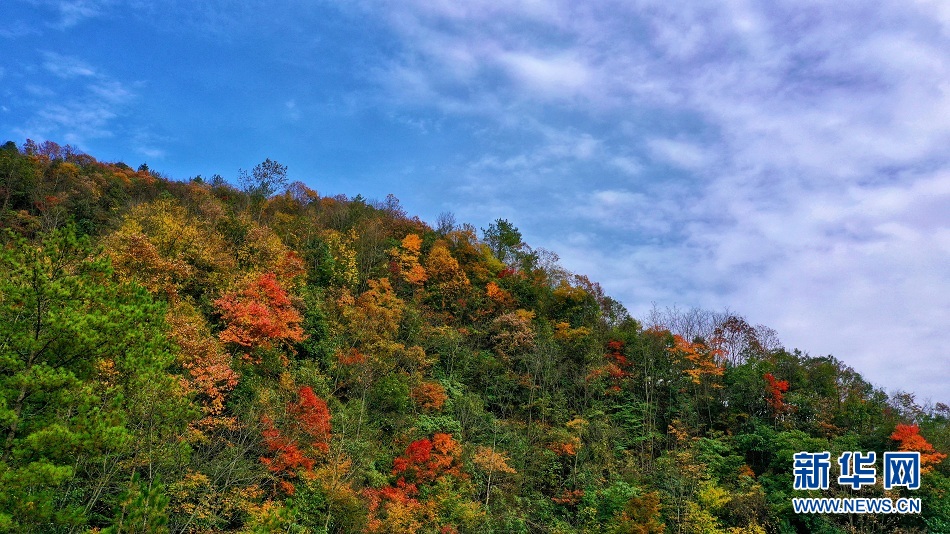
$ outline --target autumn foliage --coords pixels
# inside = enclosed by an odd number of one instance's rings
[[[708,377],[722,376],[724,369],[721,359],[722,353],[721,349],[710,348],[700,343],[686,341],[681,335],[673,335],[674,345],[668,349],[669,353],[680,361],[683,366],[683,372],[688,375],[692,383],[699,384]]]
[[[230,356],[223,349],[220,342],[212,336],[202,316],[190,305],[180,303],[168,312],[167,320],[171,327],[170,336],[179,346],[180,352],[177,359],[180,366],[187,372],[183,380],[187,390],[196,395],[205,416],[199,423],[202,428],[221,425],[232,426],[235,422],[233,417],[222,417],[226,407],[227,394],[238,385],[239,374],[232,368]]]
[[[396,478],[394,484],[377,489],[367,489],[364,494],[369,502],[370,518],[368,528],[369,532],[415,532],[425,523],[435,524],[439,522],[437,511],[438,503],[431,499],[420,500],[420,486],[434,484],[449,477],[462,478],[466,476],[462,471],[461,446],[448,433],[435,433],[431,439],[425,438],[414,441],[407,446],[404,454],[394,459],[392,474]]]
[[[411,392],[411,396],[415,404],[424,411],[436,411],[441,410],[448,397],[443,387],[436,382],[426,381],[413,388]]]
[[[425,282],[428,278],[426,271],[420,263],[421,246],[422,242],[421,238],[415,234],[407,234],[399,246],[394,248],[389,252],[393,259],[393,269],[396,275],[412,286],[418,286]]]
[[[300,472],[307,473],[312,471],[319,455],[325,455],[329,450],[329,441],[331,429],[329,410],[325,401],[315,395],[311,387],[301,387],[298,393],[298,401],[287,404],[286,412],[290,418],[282,431],[278,429],[273,419],[269,415],[262,418],[264,444],[270,454],[260,459],[267,469],[279,477],[279,485],[286,493],[293,494],[294,486],[288,479],[295,478]]]
[[[404,212],[396,202],[321,195],[298,183],[281,192],[280,180],[237,188],[218,175],[174,182],[147,168],[97,161],[71,147],[31,142],[0,147],[0,532],[322,532],[326,533],[599,532],[608,533],[949,532],[950,408],[938,401],[918,407],[912,394],[886,394],[837,358],[784,349],[773,331],[728,312],[657,310],[637,319],[597,284],[560,266],[554,253],[528,246],[512,223],[500,219],[483,230],[440,216],[438,229]],[[850,450],[919,451],[924,474],[920,489],[895,492],[922,498],[921,514],[794,514],[789,502],[794,451]],[[877,483],[858,493],[873,498],[896,494]],[[833,486],[828,496],[854,494]]]
[[[898,449],[901,451],[915,451],[920,452],[921,469],[923,473],[931,472],[935,466],[943,461],[948,455],[936,451],[933,445],[926,440],[920,433],[919,425],[914,424],[910,425],[902,424],[898,424],[890,437],[893,440],[898,442]]]
[[[299,397],[298,402],[287,405],[287,412],[295,421],[301,435],[305,437],[310,447],[323,453],[329,452],[328,441],[331,433],[330,414],[327,404],[322,398],[316,396],[309,386],[301,387],[298,393]]]
[[[219,335],[221,341],[230,342],[248,348],[269,348],[280,342],[302,341],[306,336],[300,325],[302,318],[292,303],[286,291],[273,273],[264,273],[252,279],[242,290],[226,294],[214,302],[227,326]]]
[[[763,377],[766,381],[766,400],[774,414],[781,414],[788,410],[789,406],[784,402],[784,393],[789,390],[789,382],[776,379],[772,373],[766,373]]]
[[[497,306],[502,309],[510,308],[514,304],[514,300],[509,292],[501,288],[494,282],[488,282],[486,286],[486,296]]]
[[[562,441],[556,441],[548,445],[547,448],[559,456],[576,456],[581,446],[581,441],[579,437],[571,436]]]
[[[479,446],[472,460],[475,465],[487,473],[510,474],[514,474],[518,472],[510,465],[510,458],[504,453],[498,451],[491,447]]]
[[[615,393],[620,392],[623,380],[629,377],[633,370],[632,364],[624,353],[625,345],[622,341],[612,340],[607,343],[607,352],[604,356],[605,363],[592,369],[586,378],[589,381],[606,378],[609,385],[606,391],[609,393]]]
[[[435,433],[431,441],[426,438],[412,442],[407,448],[404,454],[394,460],[392,474],[397,477],[397,486],[406,487],[431,482],[442,476],[461,476],[461,447],[450,434],[442,433]]]

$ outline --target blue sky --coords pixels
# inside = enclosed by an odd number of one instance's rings
[[[291,176],[322,192],[381,199],[393,192],[409,212],[431,222],[444,210],[481,228],[500,216],[516,224],[530,244],[557,252],[564,267],[596,279],[637,317],[646,317],[653,305],[732,310],[773,328],[787,347],[836,356],[885,389],[916,391],[919,400],[950,401],[950,53],[950,5],[943,0],[650,2],[492,1],[283,1],[5,0],[0,35],[0,138],[70,143],[102,160],[144,163],[174,179],[220,174],[229,180],[268,157],[287,165]]]

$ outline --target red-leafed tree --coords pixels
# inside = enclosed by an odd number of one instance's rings
[[[251,349],[256,348],[272,348],[276,343],[302,341],[306,336],[301,326],[302,317],[293,304],[287,292],[273,273],[268,272],[260,275],[252,280],[241,290],[225,294],[214,303],[228,326],[218,335],[222,341],[229,342]]]
[[[899,443],[898,450],[905,451],[915,451],[920,452],[921,470],[924,473],[930,472],[934,467],[945,459],[948,455],[936,451],[933,445],[926,440],[919,432],[919,426],[915,424],[911,425],[897,424],[895,431],[891,434],[890,438]]]
[[[268,416],[262,417],[264,443],[271,456],[261,457],[261,462],[279,478],[279,486],[288,494],[294,494],[294,485],[287,479],[293,479],[301,472],[309,473],[313,471],[317,458],[329,452],[329,441],[332,428],[330,422],[331,416],[326,402],[315,394],[308,385],[299,389],[297,401],[289,403],[286,408],[287,412],[291,417],[282,431],[277,428],[273,419]]]
[[[293,483],[288,480],[296,477],[299,470],[311,471],[316,461],[304,453],[295,441],[282,433],[275,426],[273,419],[268,416],[263,416],[262,423],[264,428],[262,432],[264,443],[271,455],[270,457],[260,457],[261,462],[273,473],[278,476],[278,485],[285,492],[292,495],[295,490]]]
[[[363,492],[369,502],[369,522],[367,530],[371,532],[415,531],[407,525],[436,524],[441,523],[438,513],[439,499],[431,495],[429,499],[420,502],[419,485],[436,486],[440,481],[448,477],[463,478],[461,456],[461,446],[449,434],[436,432],[431,439],[425,438],[410,443],[404,454],[394,459],[392,474],[397,477],[394,484],[377,489],[368,489]],[[450,524],[441,526],[453,528]]]
[[[632,371],[632,363],[624,353],[625,345],[622,341],[612,340],[607,343],[607,352],[605,355],[606,364],[595,368],[588,374],[588,380],[604,377],[608,379],[610,385],[607,389],[607,393],[615,393],[621,391],[621,385],[623,380],[631,375]]]
[[[324,453],[329,451],[328,441],[331,433],[330,413],[326,402],[315,394],[310,386],[305,386],[298,391],[299,401],[288,405],[288,413],[293,416],[302,435],[306,436],[309,446]]]
[[[779,415],[788,411],[789,407],[784,400],[784,393],[789,390],[789,382],[784,380],[778,380],[770,373],[766,373],[763,377],[766,381],[766,400],[775,415]]]
[[[394,460],[392,474],[397,476],[397,486],[404,487],[431,482],[445,475],[461,476],[461,447],[450,434],[442,433],[435,433],[431,441],[426,438],[412,442],[407,448],[405,454]]]

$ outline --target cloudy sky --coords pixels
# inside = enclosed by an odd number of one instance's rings
[[[229,180],[268,157],[289,165],[290,176],[328,195],[397,196],[408,211],[432,222],[444,210],[480,228],[501,217],[519,226],[529,244],[555,251],[566,268],[589,275],[640,318],[654,305],[731,310],[775,329],[786,346],[816,355],[833,354],[888,391],[914,391],[920,400],[950,402],[950,3],[941,0],[703,2],[659,1],[464,1],[4,0],[0,44],[0,140],[49,139],[74,145],[100,159],[148,165],[174,179],[220,174]]]

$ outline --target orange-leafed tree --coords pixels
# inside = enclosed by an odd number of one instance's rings
[[[462,302],[471,288],[471,283],[457,260],[451,254],[444,241],[440,241],[435,244],[426,259],[425,266],[429,280],[427,286],[430,294],[429,300],[444,309],[452,305],[457,305]]]
[[[672,345],[667,347],[667,351],[673,362],[689,380],[681,386],[681,391],[690,393],[692,406],[685,407],[687,412],[700,418],[693,424],[713,424],[713,412],[717,404],[714,393],[723,388],[721,378],[725,371],[721,349],[711,347],[700,341],[689,342],[680,335],[672,335]]]
[[[196,429],[200,433],[217,428],[233,428],[236,423],[235,417],[225,416],[226,395],[238,385],[239,374],[232,368],[230,356],[225,352],[221,342],[212,335],[203,316],[190,303],[181,301],[169,310],[165,317],[170,327],[169,337],[180,347],[175,361],[185,372],[182,380],[187,391],[194,395],[202,409],[204,417],[197,422]]]
[[[411,389],[411,397],[416,407],[424,411],[440,411],[448,397],[444,388],[439,383],[430,381],[423,381]]]
[[[900,443],[898,447],[900,451],[915,451],[920,452],[921,470],[924,474],[932,471],[935,466],[944,460],[947,456],[946,454],[936,451],[933,445],[926,440],[919,432],[919,426],[915,424],[910,425],[898,424],[895,430],[889,438]]]
[[[422,240],[419,235],[410,233],[401,241],[400,246],[394,248],[390,250],[390,255],[393,261],[391,265],[392,269],[399,278],[413,287],[420,287],[428,278],[427,272],[419,262],[421,251]]]
[[[263,348],[268,349],[282,343],[301,341],[307,337],[301,326],[302,317],[293,304],[287,292],[273,273],[268,272],[251,279],[242,290],[228,293],[213,303],[220,312],[227,326],[218,336],[222,341],[233,343],[247,349]]]
[[[492,308],[497,308],[502,310],[506,310],[514,306],[515,300],[509,292],[501,288],[494,282],[488,282],[485,291],[486,295],[490,301]]]
[[[470,225],[464,225],[460,228],[446,234],[446,241],[453,256],[458,260],[460,265],[465,271],[471,282],[479,286],[483,285],[494,277],[493,268],[500,270],[504,266],[495,259],[487,245],[480,242],[476,234],[476,229]]]
[[[515,469],[509,465],[510,459],[507,454],[498,451],[492,447],[478,446],[472,460],[473,464],[481,470],[486,475],[485,506],[489,504],[491,493],[493,480],[501,476],[509,475],[513,475],[517,473]]]
[[[668,348],[668,352],[676,359],[692,383],[698,385],[713,377],[721,376],[725,371],[721,361],[722,353],[721,349],[710,348],[703,344],[686,341],[681,335],[673,335],[673,346]]]

